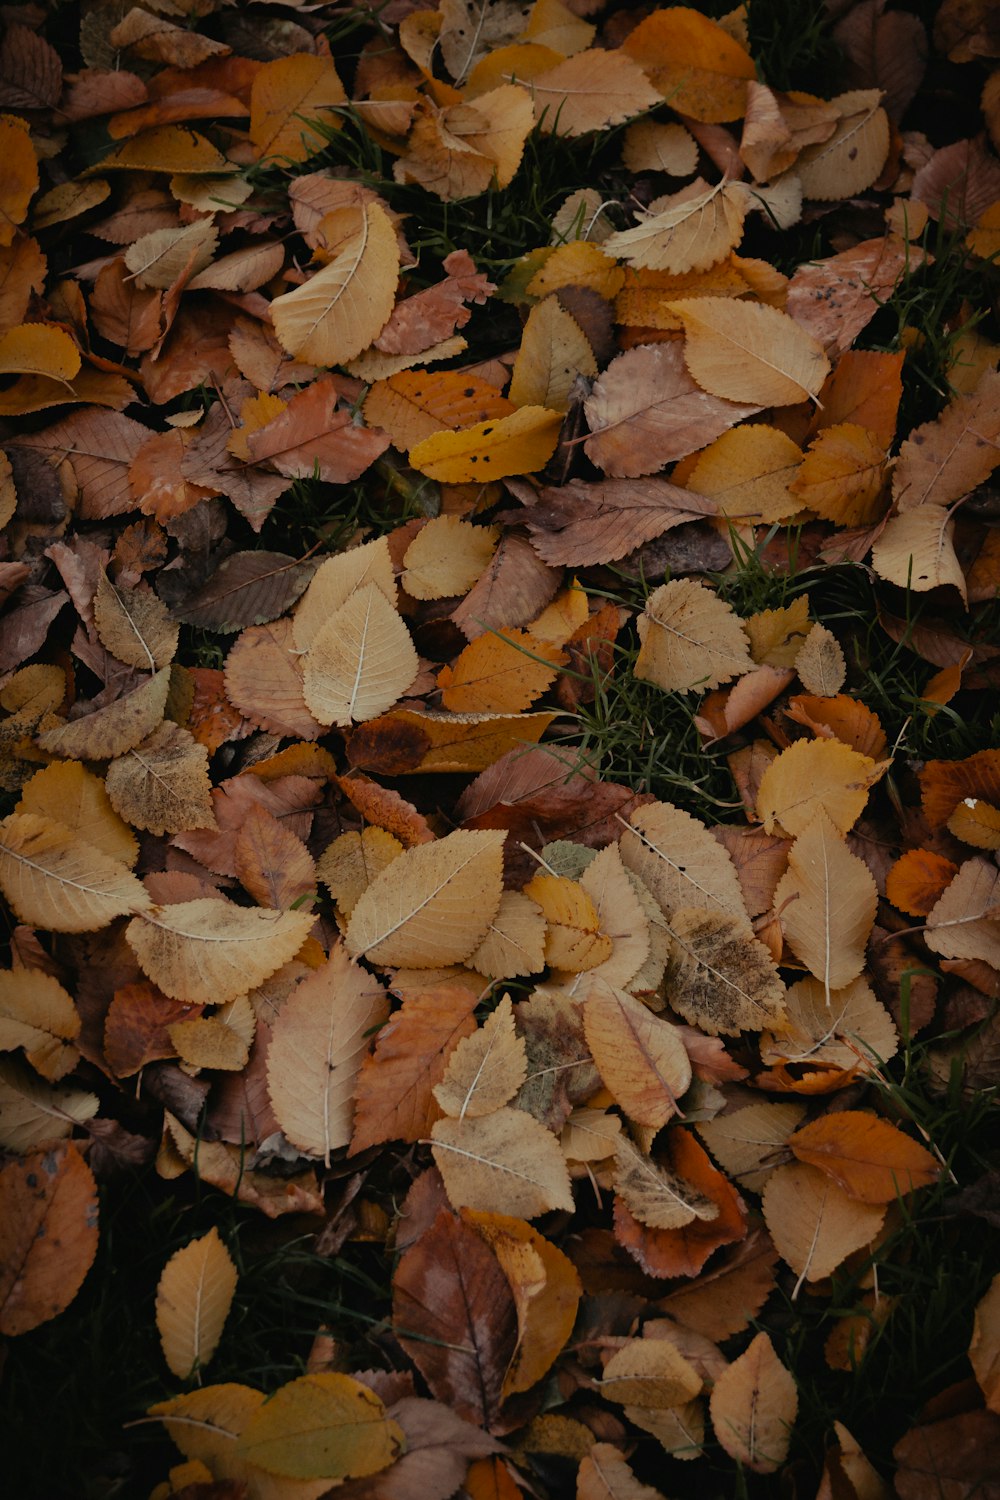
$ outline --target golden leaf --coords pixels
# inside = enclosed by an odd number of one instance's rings
[[[555,450],[562,422],[562,413],[539,406],[523,406],[510,414],[457,431],[443,431],[425,438],[410,450],[409,461],[412,467],[441,483],[463,483],[496,479],[511,475],[534,472],[544,467]]]
[[[278,912],[237,906],[223,899],[203,898],[160,907],[149,914],[134,918],[126,929],[126,938],[145,974],[168,996],[202,1004],[223,1004],[255,988],[297,954],[315,918],[308,912]]]
[[[684,356],[693,379],[712,395],[735,401],[777,406],[795,404],[818,393],[831,367],[821,345],[786,313],[760,303],[736,302],[727,298],[705,297],[668,302],[669,309],[681,318],[686,332]]]
[[[506,834],[502,831],[457,830],[444,838],[405,851],[374,879],[357,903],[346,932],[347,952],[377,964],[423,968],[462,962],[478,947],[499,907],[502,890],[502,850]]]
[[[615,1189],[632,1215],[641,1222],[655,1229],[678,1229],[696,1220],[713,1221],[719,1217],[719,1206],[693,1186],[665,1169],[623,1137],[615,1145]],[[621,1398],[644,1405],[657,1403],[639,1400],[634,1394]],[[697,1392],[689,1392],[685,1399]]]
[[[412,639],[398,612],[375,582],[358,587],[316,632],[304,658],[303,689],[306,705],[319,723],[345,725],[372,719],[393,706],[416,678],[419,663]]]
[[[396,589],[391,557],[386,537],[380,538],[326,558],[314,574],[294,609],[294,643],[299,652],[307,651],[318,631],[357,590],[367,584],[376,584],[390,605],[396,607]]]
[[[878,897],[875,881],[864,861],[851,852],[822,806],[796,839],[789,854],[788,870],[775,888],[774,903],[788,944],[828,993],[842,988],[861,975],[865,962],[866,947],[875,919]]]
[[[146,910],[151,904],[147,891],[125,865],[78,838],[60,822],[32,813],[13,813],[0,824],[0,886],[20,920],[27,925],[57,932],[83,932],[105,927],[117,916]]]
[[[717,1439],[729,1456],[756,1473],[773,1473],[781,1468],[787,1456],[798,1407],[797,1387],[793,1376],[779,1360],[767,1333],[760,1331],[742,1354],[720,1374],[714,1385],[710,1399],[710,1412]]]
[[[24,785],[15,812],[34,813],[65,825],[81,843],[91,845],[110,858],[129,867],[134,866],[138,853],[138,844],[133,834],[112,807],[104,782],[77,761],[56,761],[36,772]]]
[[[541,907],[547,923],[544,950],[545,961],[552,968],[576,973],[593,969],[611,956],[613,946],[610,937],[600,931],[597,911],[590,897],[577,881],[541,872],[524,886],[524,893]]]
[[[156,1293],[156,1321],[165,1360],[172,1373],[184,1381],[207,1365],[216,1349],[238,1284],[236,1267],[214,1226],[206,1235],[192,1241],[172,1256],[161,1274]]]
[[[883,91],[875,88],[844,93],[830,101],[841,117],[833,134],[827,140],[807,147],[798,157],[795,166],[805,197],[825,201],[832,201],[854,196],[873,184],[882,170],[889,152],[890,134],[888,117],[879,104]]]
[[[963,600],[967,598],[965,576],[954,547],[954,520],[951,512],[942,505],[928,503],[890,518],[872,548],[872,565],[881,578],[919,593],[947,585],[954,586]]]
[[[798,740],[779,754],[765,770],[758,792],[757,807],[766,832],[773,833],[778,825],[789,835],[796,837],[807,829],[819,811],[824,810],[839,833],[846,833],[858,819],[868,799],[869,788],[877,777],[878,768],[872,759],[835,740]]]
[[[857,423],[847,421],[824,427],[811,443],[792,485],[792,490],[800,505],[807,507],[823,518],[845,527],[859,527],[873,524],[884,512],[883,490],[886,467],[886,451],[875,433]]]
[[[781,1031],[775,1036],[765,1034],[761,1039],[761,1056],[769,1064],[783,1062],[831,1064],[847,1071],[856,1067],[863,1071],[878,1067],[882,1061],[892,1058],[898,1050],[898,1038],[893,1020],[864,979],[857,979],[840,990],[829,994],[818,980],[809,977],[790,986],[786,994],[786,1015]]]
[[[508,397],[518,408],[532,405],[565,413],[570,403],[570,392],[578,376],[596,377],[598,368],[592,347],[575,319],[562,307],[553,295],[545,298],[530,310],[514,364]]]
[[[399,250],[394,228],[384,208],[376,201],[363,206],[336,209],[322,220],[323,234],[330,258],[326,265],[300,286],[273,299],[270,305],[275,334],[285,350],[299,358],[324,367],[342,364],[361,353],[376,338],[393,309],[399,273]]]
[[[21,325],[0,334],[0,375],[24,374],[44,376],[56,380],[67,382],[77,375],[81,366],[80,350],[69,335],[60,328],[40,323]]]
[[[652,803],[634,811],[619,843],[623,864],[643,881],[668,919],[678,907],[698,907],[740,921],[748,937],[752,932],[737,873],[729,854],[701,822],[669,803]]]
[[[494,555],[499,537],[499,528],[475,526],[455,516],[438,516],[422,527],[403,555],[402,586],[412,598],[424,600],[455,596],[466,593],[486,569]]]
[[[573,1202],[567,1166],[556,1137],[528,1113],[505,1106],[479,1118],[441,1119],[431,1129],[431,1150],[452,1206],[507,1214],[527,1220],[557,1208],[572,1212]]]
[[[280,165],[305,161],[328,145],[329,130],[340,128],[341,123],[334,109],[346,102],[346,95],[331,59],[310,53],[294,53],[264,63],[255,74],[250,93],[250,142],[256,147],[258,159]],[[315,119],[322,122],[322,130],[310,122]]]
[[[699,178],[669,198],[657,201],[634,228],[613,234],[604,242],[604,252],[634,266],[678,275],[693,271],[705,271],[724,259],[739,243],[749,202],[748,190],[744,184],[723,179],[712,187]]]
[[[522,892],[505,890],[498,909],[481,944],[469,958],[469,964],[476,971],[491,979],[511,978],[540,972],[545,966],[544,949],[546,926],[544,914],[538,904]]]
[[[593,48],[566,59],[550,70],[533,76],[528,85],[533,99],[535,118],[545,132],[560,136],[575,137],[621,123],[649,109],[659,102],[659,96],[636,61],[621,51]]]
[[[702,1378],[691,1364],[668,1339],[652,1338],[633,1338],[613,1354],[605,1366],[600,1384],[601,1392],[618,1403],[657,1409],[667,1409],[681,1405],[698,1394],[702,1388]]]
[[[399,1424],[387,1417],[382,1401],[369,1387],[345,1374],[324,1372],[300,1377],[281,1387],[249,1416],[235,1445],[236,1456],[271,1473],[296,1479],[365,1477],[389,1466],[406,1447],[406,1438]]]
[[[700,454],[686,481],[691,490],[711,497],[718,503],[721,513],[737,519],[771,524],[788,518],[801,508],[802,502],[793,495],[791,488],[803,462],[802,450],[783,432],[764,423],[736,427],[720,436]]]
[[[862,1203],[850,1198],[827,1174],[812,1166],[798,1162],[778,1168],[770,1177],[763,1193],[763,1212],[771,1236],[780,1255],[798,1276],[797,1291],[804,1281],[815,1282],[829,1275],[852,1253],[870,1243],[880,1229],[885,1216],[885,1206]]]
[[[636,676],[668,691],[688,692],[698,688],[714,688],[751,669],[749,642],[733,609],[707,587],[692,579],[675,579],[657,588],[648,598],[637,626],[641,643],[634,670]]]
[[[614,991],[590,996],[584,1007],[584,1028],[588,1044],[603,1081],[625,1113],[639,1124],[659,1130],[678,1110],[678,1101],[691,1083],[691,1064],[678,1029],[655,1015],[626,992]]]
[[[678,111],[704,123],[722,123],[738,119],[745,113],[748,81],[756,78],[756,68],[746,49],[718,24],[690,8],[674,6],[652,12],[627,36],[622,49],[639,62],[661,95]]]
[[[344,947],[338,943],[325,964],[302,980],[286,999],[276,1019],[267,1055],[268,1090],[275,1114],[286,1136],[305,1154],[322,1157],[329,1166],[331,1152],[351,1142],[355,1083],[373,1031],[388,1015],[388,998],[378,982],[349,958]]]
[[[487,1115],[509,1102],[524,1082],[527,1071],[527,1056],[524,1040],[515,1033],[513,1009],[509,996],[505,995],[497,1007],[478,1030],[460,1041],[450,1056],[443,1078],[433,1091],[436,1100],[445,1114],[459,1120]]]
[[[24,1047],[27,1062],[47,1080],[56,1081],[72,1069],[80,1058],[77,1048],[71,1044],[80,1033],[81,1020],[72,999],[56,979],[40,970],[27,969],[0,970],[0,1052]]]

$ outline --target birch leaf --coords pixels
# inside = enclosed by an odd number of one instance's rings
[[[629,995],[620,991],[590,997],[584,1007],[584,1028],[587,1042],[604,1083],[627,1115],[640,1124],[657,1130],[679,1111],[678,1102],[691,1083],[691,1063],[678,1030]]]
[[[483,482],[512,475],[534,472],[543,468],[555,450],[562,422],[562,412],[538,405],[526,405],[509,414],[456,431],[441,431],[421,440],[410,450],[409,461],[412,467],[440,483]]]
[[[214,1226],[209,1233],[191,1242],[173,1255],[162,1272],[156,1292],[156,1321],[165,1360],[172,1373],[184,1381],[208,1364],[216,1350],[237,1286],[237,1269]]]
[[[964,602],[967,596],[965,576],[954,548],[954,520],[951,512],[942,505],[928,503],[890,518],[872,549],[872,566],[881,577],[902,587],[922,593],[944,585],[954,585]]]
[[[99,1102],[95,1094],[67,1087],[51,1088],[26,1069],[9,1062],[0,1062],[0,1146],[7,1150],[23,1153],[69,1136],[75,1127],[97,1114]]]
[[[604,243],[604,252],[637,267],[680,275],[694,271],[703,271],[723,260],[740,241],[749,199],[745,184],[724,179],[712,187],[699,178],[668,200],[669,206],[660,206],[657,212],[645,214],[634,228],[613,234]]]
[[[822,625],[813,624],[795,659],[795,670],[807,692],[828,697],[837,695],[844,683],[846,674],[846,664],[843,652],[833,633]]]
[[[165,666],[130,693],[102,708],[39,735],[38,744],[49,754],[76,760],[106,760],[123,754],[148,736],[163,719],[171,680],[171,669]]]
[[[275,298],[270,305],[274,328],[280,344],[291,354],[323,368],[348,362],[374,341],[393,309],[399,273],[399,249],[391,220],[378,202],[370,202],[362,207],[337,209],[322,220],[323,238],[332,256],[326,265],[302,285]]]
[[[431,1131],[431,1150],[453,1207],[503,1213],[527,1220],[557,1208],[572,1212],[573,1202],[567,1165],[556,1137],[530,1115],[516,1108],[503,1107],[488,1115],[460,1120],[446,1118],[436,1122]]]
[[[0,973],[0,1052],[23,1047],[27,1060],[35,1070],[48,1080],[55,1081],[64,1076],[79,1061],[79,1052],[72,1043],[80,1033],[81,1019],[71,997],[55,978],[40,970],[2,969]]]
[[[748,936],[752,931],[744,903],[740,881],[730,856],[700,821],[670,803],[652,803],[634,812],[619,844],[623,863],[649,888],[667,918],[679,907],[696,907],[741,921]]]
[[[757,810],[767,833],[773,833],[778,825],[794,838],[803,833],[820,811],[824,810],[839,833],[846,833],[858,819],[867,801],[869,788],[876,776],[876,762],[836,740],[800,740],[789,746],[770,763],[761,779],[757,800]]]
[[[15,811],[19,813],[33,813],[63,824],[82,842],[93,846],[106,855],[131,868],[136,863],[138,844],[132,832],[113,809],[103,781],[76,761],[56,761],[36,772],[24,786]]]
[[[118,589],[102,572],[93,603],[95,625],[102,644],[119,660],[141,670],[154,671],[169,664],[176,653],[180,628],[170,617],[165,606],[146,584],[127,591]]]
[[[256,149],[259,160],[269,162],[302,162],[328,145],[327,129],[339,127],[340,121],[332,109],[346,102],[346,94],[331,60],[311,53],[294,53],[265,63],[254,76],[250,91],[250,141]],[[314,119],[321,119],[324,129],[320,130],[309,123]]]
[[[825,141],[809,146],[798,156],[795,166],[805,198],[832,201],[854,196],[875,183],[885,163],[890,143],[889,119],[879,103],[883,93],[878,88],[844,93],[829,102],[838,109],[841,117],[833,134]]]
[[[210,1005],[223,1004],[257,987],[297,954],[315,919],[309,912],[276,912],[235,906],[226,900],[203,898],[156,908],[146,916],[135,917],[124,933],[145,974],[169,997]]]
[[[460,1041],[452,1053],[442,1080],[433,1090],[435,1098],[445,1114],[459,1120],[486,1115],[509,1102],[524,1082],[527,1071],[527,1057],[524,1040],[515,1033],[513,1009],[509,996],[504,996],[499,1005],[476,1032]]]
[[[828,1276],[852,1253],[870,1243],[881,1227],[885,1214],[885,1206],[862,1203],[849,1197],[827,1174],[812,1166],[797,1162],[779,1168],[770,1177],[763,1194],[764,1217],[778,1252],[799,1278],[796,1290],[805,1282],[816,1282]]]
[[[565,60],[552,69],[536,76],[529,83],[534,105],[535,119],[546,133],[573,138],[619,124],[653,107],[661,101],[638,62],[620,51],[591,48]]]
[[[678,1229],[697,1219],[711,1221],[719,1217],[719,1206],[689,1183],[663,1168],[650,1157],[639,1151],[624,1137],[615,1144],[615,1189],[635,1219],[655,1229]]]
[[[717,1439],[726,1452],[739,1463],[757,1473],[772,1473],[781,1468],[787,1456],[798,1406],[798,1395],[794,1377],[777,1357],[768,1334],[762,1332],[757,1334],[749,1346],[716,1380],[710,1399],[710,1412]]]
[[[482,942],[469,959],[471,969],[492,979],[511,978],[540,972],[544,968],[545,918],[538,904],[522,892],[504,890],[498,910]]]
[[[577,1477],[576,1500],[662,1500],[661,1492],[638,1480],[618,1448],[609,1443],[594,1443],[589,1452],[581,1461]]]
[[[671,1004],[685,1019],[712,1035],[736,1035],[743,1030],[761,1030],[770,1026],[780,1027],[784,1016],[784,987],[768,950],[756,937],[747,936],[741,923],[728,916],[682,907],[669,919],[672,944],[664,982]]]
[[[73,1301],[94,1259],[98,1243],[98,1197],[93,1172],[74,1147],[68,1145],[7,1162],[0,1171],[0,1333],[9,1337],[25,1333],[59,1314]]]
[[[831,367],[821,345],[788,315],[764,304],[736,301],[728,298],[706,297],[671,301],[666,306],[682,320],[686,334],[684,356],[693,379],[710,394],[734,401],[776,406],[791,405],[817,395]]]
[[[1000,969],[1000,873],[992,862],[976,857],[965,862],[928,915],[925,939],[928,947],[945,958],[980,960]]]
[[[343,725],[370,720],[392,707],[411,685],[418,671],[418,656],[404,622],[378,585],[370,582],[355,590],[315,634],[304,659],[303,688],[306,705],[319,723]]]
[[[668,691],[686,692],[717,687],[751,669],[749,642],[734,611],[710,589],[693,579],[676,579],[659,587],[650,595],[637,625],[641,646],[635,665],[635,675]]]
[[[0,824],[0,886],[20,920],[27,925],[56,932],[85,932],[105,927],[118,916],[147,909],[151,904],[147,891],[125,865],[75,837],[62,823],[31,813],[13,813]]]
[[[135,827],[157,834],[172,834],[191,829],[216,827],[208,768],[208,751],[190,732],[169,721],[163,721],[149,737],[110,764],[105,781],[108,795],[116,812]]]
[[[797,1158],[822,1170],[842,1187],[850,1197],[869,1204],[891,1203],[902,1195],[937,1181],[943,1167],[930,1152],[889,1122],[865,1111],[841,1110],[804,1125],[790,1137],[788,1144]]]
[[[378,981],[350,960],[344,947],[338,943],[325,964],[302,980],[286,999],[276,1019],[267,1057],[268,1089],[275,1115],[287,1137],[306,1154],[322,1157],[329,1166],[331,1152],[351,1142],[355,1084],[372,1033],[388,1016],[388,1000]]]
[[[603,1394],[620,1403],[656,1409],[667,1409],[681,1405],[698,1394],[702,1388],[702,1378],[669,1339],[640,1338],[631,1340],[615,1353],[604,1367],[600,1388]]]
[[[350,1376],[335,1371],[304,1375],[279,1388],[271,1398],[252,1413],[234,1447],[236,1456],[273,1474],[299,1480],[322,1478],[338,1480],[374,1474],[389,1466],[405,1447],[405,1437],[399,1424],[387,1417],[382,1400],[372,1389]]]
[[[828,993],[843,988],[861,974],[865,964],[866,945],[874,923],[878,899],[875,881],[864,861],[853,854],[822,809],[792,845],[787,872],[775,887],[774,902],[788,944]]]
[[[350,954],[383,965],[428,968],[464,961],[482,941],[499,907],[502,891],[502,849],[506,834],[502,831],[459,830],[439,840],[405,851],[377,876],[360,898],[350,920],[345,939]]]

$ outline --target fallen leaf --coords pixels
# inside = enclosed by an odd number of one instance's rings
[[[844,1110],[804,1124],[789,1138],[788,1145],[797,1158],[825,1172],[851,1197],[865,1203],[890,1203],[907,1193],[936,1181],[943,1170],[940,1163],[931,1153],[888,1121],[863,1111]]]
[[[439,1120],[431,1129],[431,1149],[453,1207],[502,1212],[528,1220],[554,1209],[572,1210],[572,1195],[567,1167],[556,1137],[531,1116],[516,1108],[504,1107],[483,1116],[458,1120],[446,1118]]]
[[[525,1080],[527,1069],[526,1051],[523,1039],[515,1034],[513,1008],[509,996],[505,996],[479,1029],[459,1041],[450,1055],[441,1080],[433,1089],[434,1097],[444,1114],[459,1121],[488,1115],[511,1100]]]
[[[346,103],[347,97],[332,60],[309,53],[293,53],[264,63],[254,77],[250,95],[250,139],[261,161],[277,160],[281,164],[304,161],[325,147],[329,130],[339,128],[340,122],[333,110]],[[310,123],[314,119],[322,122],[323,130]]]
[[[669,919],[671,946],[666,975],[670,1004],[687,1020],[712,1035],[736,1035],[743,1030],[762,1030],[769,1026],[781,1026],[784,1014],[784,988],[769,952],[758,939],[747,935],[742,920],[695,907],[680,907]]]
[[[798,1408],[798,1394],[795,1379],[778,1358],[768,1333],[760,1332],[741,1355],[723,1371],[715,1383],[710,1399],[710,1414],[717,1439],[729,1455],[755,1473],[772,1473],[780,1469],[787,1456]]]
[[[745,111],[748,81],[756,77],[754,63],[745,49],[717,23],[689,7],[671,7],[655,11],[630,32],[623,45],[623,50],[641,64],[660,94],[679,112],[706,124],[739,119]]]
[[[368,1386],[343,1373],[307,1374],[282,1386],[250,1415],[236,1442],[235,1455],[272,1474],[297,1479],[340,1479],[376,1473],[390,1465],[406,1444],[400,1425],[387,1417],[382,1401]]]
[[[205,1367],[213,1356],[228,1316],[237,1284],[237,1270],[215,1227],[205,1235],[191,1241],[171,1257],[160,1276],[156,1297],[156,1321],[165,1360],[172,1373],[184,1381]]]
[[[6,1163],[0,1171],[0,1265],[0,1330],[9,1337],[25,1333],[58,1315],[73,1301],[93,1262],[98,1246],[98,1202],[96,1185],[90,1168],[73,1145],[57,1146]]]
[[[764,772],[758,796],[758,813],[768,834],[779,824],[791,836],[796,837],[805,831],[819,811],[824,811],[839,833],[848,833],[864,809],[877,768],[874,761],[836,740],[796,741],[780,753]]]
[[[135,917],[126,930],[126,938],[144,972],[167,996],[213,1005],[226,1003],[261,983],[296,954],[314,921],[308,912],[276,912],[240,907],[223,900],[204,898],[152,909],[145,915]]]
[[[589,996],[584,1007],[584,1029],[588,1045],[604,1083],[628,1116],[640,1124],[658,1129],[679,1111],[679,1101],[691,1083],[691,1064],[677,1028],[657,1016],[624,991],[613,991]]]
[[[13,813],[0,823],[0,886],[20,920],[28,925],[63,932],[84,932],[104,927],[118,916],[145,910],[152,904],[144,888],[123,863],[77,838],[60,822],[32,813]]]
[[[797,1275],[796,1293],[804,1281],[815,1282],[831,1274],[850,1254],[868,1244],[880,1230],[885,1214],[884,1204],[870,1205],[849,1197],[825,1172],[804,1163],[795,1163],[777,1168],[764,1187],[763,1210],[766,1223],[779,1254]]]
[[[829,992],[839,990],[860,976],[865,964],[867,943],[874,923],[878,897],[874,878],[862,860],[848,848],[822,807],[791,845],[787,872],[778,883],[774,897],[785,938],[795,954]]]
[[[696,688],[714,688],[751,669],[749,642],[733,609],[704,585],[690,579],[677,579],[663,585],[651,593],[637,625],[641,646],[634,668],[636,676],[668,691],[688,692]]]

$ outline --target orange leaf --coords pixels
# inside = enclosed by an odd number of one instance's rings
[[[871,1204],[888,1203],[905,1193],[933,1182],[939,1177],[942,1169],[938,1161],[923,1147],[887,1121],[863,1111],[846,1110],[829,1114],[804,1126],[789,1138],[788,1144],[798,1159],[818,1168],[834,1179],[850,1197]]]
[[[669,1130],[666,1139],[666,1165],[669,1170],[718,1206],[718,1216],[712,1219],[696,1218],[676,1229],[652,1229],[635,1219],[620,1197],[615,1198],[614,1217],[615,1237],[650,1275],[661,1277],[696,1277],[716,1248],[744,1238],[747,1232],[747,1214],[744,1202],[728,1179],[714,1167],[708,1155],[689,1130],[679,1127]]]
[[[654,11],[630,33],[621,49],[640,63],[658,90],[677,111],[705,124],[738,120],[745,113],[748,81],[756,78],[756,67],[746,50],[718,24],[686,6]]]
[[[329,130],[340,128],[341,122],[332,109],[346,102],[346,95],[332,60],[310,53],[293,53],[264,64],[254,78],[250,98],[250,141],[256,147],[259,161],[302,162],[323,149],[327,143]]]
[[[454,712],[515,712],[528,707],[554,680],[557,667],[565,662],[565,654],[550,643],[536,639],[526,631],[508,630],[483,634],[463,649],[452,665],[443,667],[437,678],[444,707]]]
[[[0,119],[0,157],[4,164],[3,184],[0,188],[0,246],[12,245],[17,227],[25,218],[30,200],[39,185],[37,158],[25,120],[4,114]]]
[[[59,1314],[73,1301],[94,1259],[98,1241],[98,1206],[96,1185],[90,1169],[73,1145],[58,1145],[9,1162],[0,1171],[0,1332],[10,1337],[25,1333]]]
[[[907,850],[890,869],[886,878],[886,897],[898,909],[911,916],[927,916],[959,870],[958,866],[943,856],[925,848]]]

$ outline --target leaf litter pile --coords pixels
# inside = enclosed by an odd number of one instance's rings
[[[1000,1047],[1000,753],[997,743],[1000,362],[1000,24],[990,0],[891,9],[881,0],[794,7],[614,9],[594,0],[392,0],[378,10],[197,0],[45,6],[4,5],[0,68],[0,599],[0,872],[8,948],[0,974],[0,1317],[7,1386],[30,1382],[8,1450],[41,1494],[401,1500],[791,1495],[828,1500],[973,1496],[1000,1472],[1000,1282],[986,1244],[1000,1214],[991,1107]],[[104,1426],[74,1425],[73,1361],[118,1336],[144,1341]],[[58,1381],[70,1469],[46,1479],[20,1425]],[[289,1325],[251,1334],[264,1266],[298,1301]],[[118,1226],[123,1202],[147,1225],[144,1261]]]

